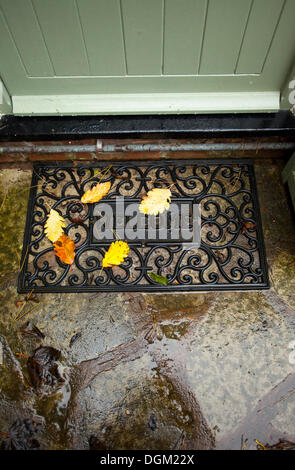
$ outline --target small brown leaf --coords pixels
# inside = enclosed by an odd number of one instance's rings
[[[19,330],[21,334],[29,336],[32,336],[36,338],[43,339],[45,338],[45,334],[35,325],[30,323],[32,322],[28,321],[27,321]]]
[[[83,335],[81,334],[83,333],[79,332],[74,335],[72,337],[69,344],[69,347],[72,347],[75,342]]]
[[[28,294],[25,296],[25,300],[26,302],[31,301],[37,303],[41,302],[40,301],[38,297],[37,296],[37,295]]]
[[[255,229],[256,228],[256,224],[252,222],[248,221],[249,222],[243,221],[242,222],[242,228],[241,233],[244,234],[247,230],[251,229]]]
[[[128,178],[127,176],[123,177],[125,176],[121,176],[116,173],[118,172],[115,172],[115,171],[111,169],[110,172],[111,176],[112,176],[117,179],[123,180],[127,180]]]
[[[53,347],[45,346],[41,346],[35,350],[32,356],[28,358],[27,366],[32,385],[36,388],[39,388],[43,384],[54,386],[59,382],[63,380],[59,373],[58,368],[56,362],[60,356],[60,352]]]
[[[223,263],[225,260],[225,255],[219,251],[215,251],[214,253],[215,253],[217,258],[220,263]]]
[[[84,219],[82,217],[78,216],[76,217],[72,217],[70,218],[71,222],[76,224],[83,223]]]

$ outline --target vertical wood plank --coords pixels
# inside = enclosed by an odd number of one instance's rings
[[[162,71],[162,39],[163,33],[162,29],[163,21],[163,0],[121,0],[123,26],[124,32],[126,52],[127,72],[130,75],[160,75]]]
[[[89,75],[89,67],[87,53],[85,46],[83,34],[76,5],[74,0],[51,0],[47,3],[42,0],[32,0],[40,23],[49,53],[57,75],[64,75],[68,76],[79,75]]]
[[[19,52],[26,67],[27,72],[31,76],[52,76],[54,73],[38,23],[30,0],[0,0],[0,6],[2,9]]]
[[[202,40],[204,19],[206,10],[206,0],[188,0],[184,3],[178,0],[165,0],[164,39],[164,59],[163,74],[175,74],[184,75],[197,73]]]
[[[79,9],[90,65],[90,71],[91,75],[125,75],[125,66],[124,49],[119,0],[78,0],[77,4]]]
[[[0,114],[11,114],[12,112],[12,105],[11,98],[9,94],[0,77]]]
[[[244,32],[246,26],[251,3],[251,0],[209,0],[206,24],[204,35],[200,68],[200,74],[233,74],[234,72]]]
[[[9,87],[9,91],[12,95],[16,91],[20,91],[21,85],[27,77],[26,70],[23,64],[20,56],[13,40],[11,36],[10,31],[7,24],[2,12],[0,8],[0,73],[3,80],[7,87]]]
[[[295,45],[294,23],[295,13],[295,0],[286,0],[282,13],[269,49],[265,61],[262,72],[265,81],[271,81],[273,89],[277,88],[282,90],[289,74],[294,65]]]
[[[240,74],[253,73],[261,73],[262,67],[274,33],[285,0],[268,0],[267,2],[259,0],[254,0],[246,30],[236,69],[236,73]]]

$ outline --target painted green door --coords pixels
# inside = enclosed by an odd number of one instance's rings
[[[0,0],[0,75],[12,102],[12,109],[15,114],[139,113],[259,111],[279,109],[280,93],[291,69],[295,50],[294,20],[295,16],[295,0]]]

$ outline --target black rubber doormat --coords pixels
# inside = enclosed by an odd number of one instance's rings
[[[32,292],[150,291],[155,292],[264,289],[269,286],[261,222],[253,164],[250,160],[184,160],[145,162],[99,162],[89,165],[59,162],[39,163],[34,166],[28,209],[18,289],[21,293]],[[61,231],[73,240],[75,247],[73,263],[68,264],[60,257],[45,232],[45,225],[52,208],[65,220]],[[172,200],[166,198],[164,210],[157,215],[144,214],[136,210],[154,188],[170,189]],[[119,240],[127,242],[129,250],[120,264],[102,265],[111,244]],[[103,182],[109,182],[106,195],[98,203],[82,203],[81,198],[86,191]]]

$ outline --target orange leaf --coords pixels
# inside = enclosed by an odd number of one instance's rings
[[[53,243],[56,256],[60,258],[60,260],[66,264],[70,264],[71,265],[74,261],[75,254],[74,252],[76,247],[72,239],[66,235],[64,233],[54,244]]]

